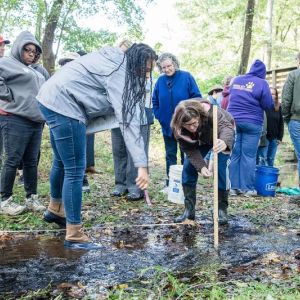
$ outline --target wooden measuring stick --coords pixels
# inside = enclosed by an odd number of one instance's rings
[[[214,232],[214,249],[218,249],[219,240],[218,223],[218,155],[215,151],[214,153],[213,160],[213,169],[214,185],[213,183],[214,189],[214,193],[213,212]],[[218,134],[218,128],[217,109],[217,105],[213,105],[213,145],[215,146],[217,142]]]

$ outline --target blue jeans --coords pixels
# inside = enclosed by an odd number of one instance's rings
[[[288,124],[288,128],[291,139],[293,143],[298,161],[298,172],[299,184],[300,182],[300,121],[296,120],[290,120]]]
[[[50,176],[50,189],[51,197],[56,200],[62,199],[65,209],[67,224],[81,224],[82,187],[83,179],[86,163],[86,126],[80,121],[64,116],[52,111],[40,104],[40,109],[45,118],[50,131],[50,138],[53,151],[53,161]]]
[[[4,147],[4,162],[1,174],[1,196],[2,200],[8,199],[13,193],[13,187],[17,169],[21,162],[23,163],[24,189],[26,193],[26,197],[28,197],[32,194],[37,194],[37,173],[38,157],[41,143],[43,124],[31,121],[19,116],[13,115],[11,116],[0,116],[0,127],[1,129]]]
[[[236,123],[236,136],[235,143],[233,148],[229,170],[231,185],[232,189],[239,189],[244,191],[255,190],[255,178],[256,158],[258,146],[262,131],[262,125],[253,124],[249,123]]]
[[[174,136],[168,137],[170,136],[163,135],[165,147],[166,157],[166,170],[167,176],[169,179],[169,170],[171,165],[176,165],[177,163],[177,149],[178,143]],[[180,149],[181,160],[181,164],[183,164],[184,160],[184,154]],[[168,180],[167,181],[167,186],[168,184]]]
[[[257,156],[257,165],[263,165],[270,166],[274,166],[274,163],[278,145],[277,139],[270,139],[272,140],[266,139],[266,146],[261,147],[261,146],[258,147]]]
[[[228,167],[230,162],[230,156],[229,154],[219,153],[218,156],[218,189],[223,190],[228,190],[230,186],[229,177]],[[197,183],[198,177],[198,173],[194,166],[191,164],[187,157],[186,156],[184,162],[183,166],[182,179],[182,184],[188,186],[195,187]],[[199,150],[203,158],[204,157],[205,157],[208,152],[210,151],[211,147],[205,146],[199,146]]]

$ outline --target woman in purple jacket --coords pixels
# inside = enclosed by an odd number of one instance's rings
[[[248,74],[238,76],[234,78],[230,88],[230,98],[228,110],[234,118],[236,125],[236,139],[232,154],[230,167],[231,195],[236,195],[243,192],[245,196],[255,196],[256,193],[254,185],[255,179],[256,155],[260,137],[262,132],[263,120],[263,114],[264,110],[272,109],[274,106],[269,86],[265,79],[266,75],[266,68],[264,63],[257,59],[252,65]]]

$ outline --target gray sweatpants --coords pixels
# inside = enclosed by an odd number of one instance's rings
[[[124,193],[127,188],[129,193],[139,193],[142,191],[136,186],[135,179],[137,178],[138,170],[134,166],[133,161],[129,152],[126,147],[120,128],[116,128],[111,130],[112,145],[112,150],[114,163],[115,183],[115,188]],[[150,136],[150,125],[144,125],[141,129],[142,138],[143,138],[145,146],[145,151],[148,157],[149,144]]]

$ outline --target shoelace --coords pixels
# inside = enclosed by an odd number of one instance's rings
[[[14,209],[17,209],[20,205],[16,203],[12,202],[9,202],[11,203],[7,203]]]

